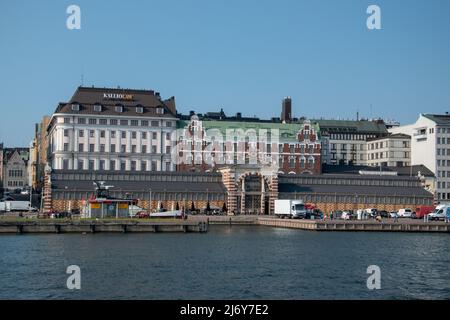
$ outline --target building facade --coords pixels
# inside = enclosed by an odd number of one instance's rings
[[[275,167],[280,174],[321,174],[321,145],[318,128],[308,120],[302,120],[295,123],[284,123],[253,121],[201,120],[195,115],[188,121],[179,120],[178,152],[179,160],[176,171],[207,172],[225,166],[247,166],[262,167],[266,166]]]
[[[29,186],[29,148],[4,148],[3,151],[3,189],[12,191],[18,189],[23,189]]]
[[[322,163],[332,165],[364,165],[368,164],[367,153],[367,140],[387,136],[388,132],[384,123],[381,119],[372,121],[366,120],[327,120],[321,119],[312,121],[317,124],[320,130],[322,143]]]
[[[432,171],[436,177],[436,201],[443,201],[450,200],[450,115],[421,114],[414,124],[392,128],[389,131],[393,133],[403,133],[411,136],[411,165],[424,165]]]
[[[367,150],[367,165],[372,166],[382,166],[397,167],[410,166],[411,158],[411,136],[404,134],[392,134],[385,137],[372,139],[368,140],[366,148]]]
[[[33,187],[34,190],[39,191],[42,189],[43,185],[44,173],[44,169],[47,163],[47,152],[46,134],[47,128],[50,122],[50,116],[45,116],[40,123],[35,124],[35,131],[33,139],[30,145],[30,163],[29,167],[30,177],[30,181],[29,185]]]
[[[51,168],[58,170],[121,171],[175,171],[175,166],[171,160],[171,133],[176,127],[176,110],[174,97],[162,101],[159,93],[149,90],[141,90],[79,87],[69,102],[59,104],[49,123],[47,134],[48,144],[48,157]]]

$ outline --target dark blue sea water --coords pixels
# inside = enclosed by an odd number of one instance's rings
[[[0,235],[0,299],[282,299],[450,299],[450,234],[308,232],[296,230],[238,226],[226,227],[212,226],[207,234],[168,234],[22,235]],[[81,269],[81,290],[69,290],[66,286],[66,268],[70,265],[78,265]],[[368,290],[366,285],[368,265],[378,265],[381,269],[381,290]]]

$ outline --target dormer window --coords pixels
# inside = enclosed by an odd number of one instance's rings
[[[164,114],[164,108],[156,108],[156,113],[159,114]]]
[[[93,108],[95,112],[101,112],[102,110],[102,106],[99,104],[95,104]]]
[[[71,107],[72,111],[80,111],[80,105],[76,103],[72,104]]]
[[[144,110],[145,109],[141,106],[137,106],[139,107],[136,107],[136,113],[143,114]]]
[[[123,106],[116,106],[115,109],[116,112],[121,113],[123,112]]]

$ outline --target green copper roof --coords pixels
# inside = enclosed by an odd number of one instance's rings
[[[272,129],[278,129],[280,133],[280,140],[297,140],[297,134],[300,129],[302,125],[298,123],[291,123],[287,124],[270,122],[261,122],[227,121],[205,120],[201,120],[203,128],[207,130],[210,129],[219,129],[224,136],[226,135],[226,129],[239,129],[246,130],[253,129],[257,131],[261,129],[271,130]],[[183,128],[190,123],[190,120],[178,120],[178,128]],[[320,138],[319,127],[311,121],[311,126],[313,126],[317,133]]]

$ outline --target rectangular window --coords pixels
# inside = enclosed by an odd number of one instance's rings
[[[116,151],[116,145],[115,144],[111,144],[110,151],[111,153],[115,153]]]
[[[136,161],[131,161],[131,171],[136,171]]]
[[[80,138],[84,137],[84,130],[79,130],[79,137],[82,137]]]
[[[142,134],[141,135],[143,140],[146,140],[147,138],[147,132],[142,132]]]
[[[116,164],[115,160],[110,160],[110,170],[116,170]]]
[[[165,163],[166,167],[166,171],[171,171],[170,164],[170,162],[167,162]]]
[[[128,120],[120,120],[120,125],[123,126],[128,126]]]
[[[171,152],[171,147],[170,146],[166,146],[166,154],[170,154]]]
[[[120,170],[122,171],[126,171],[126,162],[124,161],[122,161],[120,165]]]
[[[147,146],[146,145],[142,145],[141,148],[141,152],[145,154],[146,152],[147,154]]]
[[[110,121],[110,125],[118,125],[118,120],[116,119],[111,119]]]
[[[89,119],[89,124],[92,125],[96,125],[97,123],[97,119],[91,119],[93,118]]]
[[[116,138],[116,131],[112,131],[111,130],[110,135],[112,139]]]
[[[171,121],[167,121],[166,123],[166,127],[172,127],[172,122]]]
[[[100,160],[99,165],[99,170],[105,170],[105,160]]]
[[[121,153],[126,153],[126,145],[121,145]]]
[[[64,129],[64,137],[69,137],[69,130],[68,129]]]
[[[95,164],[94,160],[89,160],[89,169],[90,171],[94,170],[94,164]]]
[[[107,125],[107,119],[100,119],[99,122],[100,120],[100,125]]]
[[[151,166],[151,170],[153,171],[157,171],[157,162],[156,161],[152,161]]]
[[[100,144],[100,152],[104,153],[105,151],[105,144]]]
[[[69,160],[67,159],[63,159],[63,170],[69,170]]]
[[[171,133],[166,133],[166,140],[170,140],[171,138]]]
[[[151,121],[151,126],[154,127],[159,127],[159,121]]]
[[[78,118],[78,124],[84,124],[82,125],[86,124],[86,119],[84,118]]]
[[[141,164],[141,171],[147,171],[147,162],[146,161],[142,161]]]
[[[126,131],[121,131],[121,138],[124,139],[126,138]]]
[[[131,126],[138,126],[138,120],[131,120]]]
[[[143,126],[147,127],[149,125],[149,121],[147,120],[142,120],[141,122],[141,126]]]
[[[89,136],[90,138],[94,138],[95,134],[95,131],[94,130],[90,130],[89,132]]]
[[[70,118],[66,118],[68,117],[64,118],[64,123],[66,124],[70,124]]]
[[[105,131],[103,130],[100,131],[100,136],[101,138],[105,138]]]
[[[80,143],[78,147],[78,151],[80,152],[84,152],[84,144],[82,143]]]
[[[131,132],[132,136],[132,139],[136,139],[137,135],[135,131],[133,131]]]
[[[152,153],[155,154],[157,153],[157,147],[153,145],[152,148]]]
[[[152,139],[156,140],[157,138],[157,134],[158,133],[154,132],[152,134]]]
[[[89,152],[91,152],[91,153],[95,151],[95,145],[93,144],[89,144]]]
[[[69,151],[69,144],[68,143],[64,143],[64,151],[67,152]]]
[[[79,160],[78,163],[78,169],[80,170],[84,170],[84,161],[83,160]]]
[[[132,145],[131,151],[132,153],[136,153],[136,145]]]

